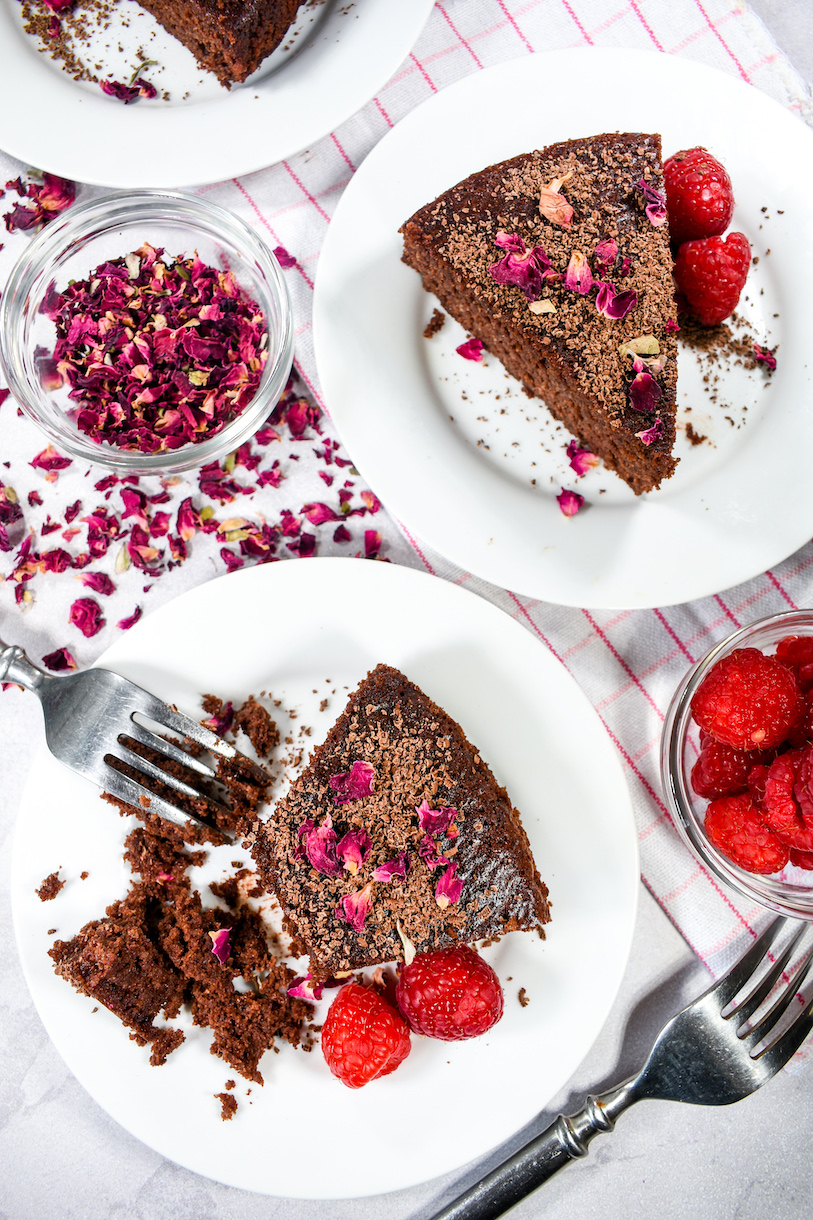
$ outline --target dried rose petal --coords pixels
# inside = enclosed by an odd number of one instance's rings
[[[758,362],[763,363],[770,372],[774,371],[777,366],[776,357],[770,349],[764,349],[755,343],[753,347],[755,358]]]
[[[680,331],[680,327],[676,320],[671,318],[668,318],[665,324],[665,328],[668,333],[675,333]]]
[[[447,832],[454,818],[458,816],[458,810],[452,807],[442,807],[436,810],[431,810],[425,797],[416,809],[418,815],[419,827],[428,834],[443,834]]]
[[[505,257],[488,267],[490,276],[496,283],[516,286],[521,288],[527,300],[532,301],[539,297],[545,279],[554,277],[558,278],[543,248],[539,246],[527,249],[521,236],[498,231],[495,240],[495,244],[506,251]]]
[[[115,592],[115,586],[112,580],[106,573],[100,572],[93,572],[91,573],[84,573],[78,577],[82,584],[89,588],[94,592],[101,595],[110,595]]]
[[[634,290],[620,290],[610,283],[600,282],[596,299],[596,307],[598,311],[613,320],[621,320],[637,305],[638,297]]]
[[[560,492],[556,498],[562,513],[567,517],[573,517],[582,507],[584,503],[584,497],[578,493],[565,489]]]
[[[142,615],[142,609],[138,605],[130,615],[118,621],[117,626],[119,629],[124,631],[128,630],[138,622]]]
[[[375,770],[372,765],[366,762],[357,760],[352,763],[349,772],[336,774],[329,777],[328,783],[335,793],[334,800],[337,805],[341,805],[351,801],[362,799],[372,793],[375,774]]]
[[[220,711],[211,715],[201,722],[204,727],[208,728],[219,736],[223,736],[231,727],[233,720],[234,711],[232,702],[230,701],[224,704],[221,704]]]
[[[347,922],[358,935],[363,931],[365,921],[372,907],[371,890],[371,882],[362,891],[345,895],[335,909],[334,914],[336,918]]]
[[[410,864],[406,851],[401,851],[397,857],[376,867],[372,875],[374,880],[380,882],[389,882],[397,877],[405,880]]]
[[[656,418],[651,427],[642,431],[635,433],[636,437],[640,439],[642,443],[648,446],[652,444],[663,432],[663,425],[660,418]]]
[[[77,665],[70,651],[65,647],[43,656],[42,661],[45,666],[53,671],[58,672],[77,669]]]
[[[652,375],[647,371],[640,371],[631,383],[629,389],[630,406],[636,411],[647,412],[654,411],[663,392],[661,387]]]
[[[435,887],[435,898],[439,908],[444,909],[450,905],[458,902],[462,894],[463,882],[455,876],[457,866],[453,863],[449,863],[448,866]]]
[[[142,98],[151,99],[157,96],[157,89],[149,82],[136,74],[130,84],[109,80],[99,81],[102,91],[106,94],[124,102],[125,105],[136,102]]]
[[[278,246],[274,248],[273,252],[278,262],[282,268],[289,268],[296,265],[296,258],[289,254],[289,253],[283,246]]]
[[[77,627],[87,637],[91,637],[99,631],[105,622],[99,605],[93,598],[79,598],[72,604],[69,614],[69,622]]]
[[[430,870],[432,870],[440,865],[449,863],[447,858],[439,853],[436,843],[427,833],[422,838],[418,846],[418,854]]]
[[[667,217],[666,197],[651,186],[642,178],[635,184],[644,196],[646,214],[653,226],[659,227],[666,223]]]
[[[302,841],[305,854],[311,865],[324,875],[337,877],[343,873],[343,866],[336,856],[337,834],[333,828],[331,816],[327,815],[321,825],[302,826],[297,832]]]
[[[29,463],[32,467],[44,470],[48,472],[58,471],[65,468],[71,464],[72,459],[66,458],[56,452],[50,443]]]
[[[583,476],[591,469],[597,467],[600,463],[600,459],[588,449],[581,448],[575,440],[571,440],[566,449],[566,454],[572,468],[579,477]]]
[[[587,260],[581,251],[575,250],[571,255],[564,279],[564,287],[583,295],[588,294],[593,284],[593,276]]]
[[[605,267],[609,268],[614,264],[618,257],[619,251],[618,243],[615,239],[609,238],[596,244],[594,254],[597,261]]]
[[[362,828],[356,828],[346,833],[336,846],[336,854],[346,870],[355,875],[363,864],[369,852],[371,845],[370,835]]]
[[[208,934],[212,941],[212,947],[211,951],[221,964],[225,964],[230,956],[230,928],[222,928],[214,931],[210,931]]]
[[[634,337],[620,344],[618,348],[619,355],[623,358],[627,356],[657,356],[660,351],[660,346],[656,337],[651,333]]]
[[[561,178],[554,178],[548,185],[541,188],[539,199],[539,211],[547,219],[556,224],[567,226],[572,222],[574,210],[561,194],[561,187],[566,180],[572,176],[569,172]]]
[[[483,344],[479,338],[472,337],[456,348],[457,353],[462,357],[473,362],[482,362]]]
[[[295,977],[286,990],[287,995],[310,1001],[316,1001],[321,1000],[325,983],[312,981],[310,971],[306,975]]]
[[[44,0],[44,2],[50,10],[57,14],[70,10],[73,6],[74,0]]]
[[[43,172],[41,185],[31,182],[24,186],[19,179],[6,184],[7,189],[14,188],[19,195],[33,200],[33,207],[26,207],[19,204],[15,205],[12,211],[4,214],[6,229],[10,232],[17,230],[26,230],[39,227],[47,223],[74,201],[76,190],[75,183],[51,173]]]

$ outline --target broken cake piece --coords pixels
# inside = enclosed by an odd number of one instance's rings
[[[552,414],[638,494],[653,490],[674,473],[675,408],[677,379],[675,299],[659,135],[610,133],[561,143],[496,164],[475,173],[417,211],[402,227],[403,261],[421,274],[424,288],[520,382],[527,393],[543,400]]]
[[[498,936],[514,930],[542,930],[550,918],[547,890],[536,869],[528,840],[509,798],[460,726],[397,669],[380,664],[364,679],[286,797],[276,805],[269,821],[256,823],[252,853],[261,878],[280,903],[296,951],[308,954],[314,980],[452,945]]]

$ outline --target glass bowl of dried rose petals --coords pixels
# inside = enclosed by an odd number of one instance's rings
[[[276,257],[244,220],[207,200],[179,192],[146,190],[109,194],[64,212],[36,235],[13,269],[0,303],[0,361],[13,396],[61,452],[123,472],[170,474],[220,459],[247,441],[271,413],[288,379],[294,354],[290,299]]]
[[[665,720],[662,737],[661,768],[667,806],[680,833],[706,871],[760,905],[795,918],[813,920],[813,611],[797,610],[778,614],[743,627],[717,645],[687,673],[674,695]]]

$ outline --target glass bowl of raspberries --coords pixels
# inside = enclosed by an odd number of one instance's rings
[[[798,610],[778,614],[743,627],[714,648],[687,673],[674,695],[664,723],[661,754],[662,777],[668,808],[685,842],[705,866],[720,879],[767,908],[795,918],[813,920],[813,611]]]
[[[260,235],[240,217],[206,199],[178,191],[143,190],[110,193],[64,211],[35,235],[13,268],[0,301],[0,361],[8,386],[22,409],[46,435],[57,461],[63,455],[99,464],[119,474],[172,474],[223,459],[251,438],[273,410],[289,377],[294,350],[291,302],[278,260]]]

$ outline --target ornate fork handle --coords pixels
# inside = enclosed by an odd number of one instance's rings
[[[7,645],[0,639],[0,682],[16,683],[36,693],[42,682],[50,676],[32,664],[21,647],[14,645]]]
[[[440,1212],[436,1213],[432,1220],[495,1220],[571,1161],[586,1156],[590,1142],[599,1133],[613,1131],[618,1116],[639,1098],[635,1090],[636,1077],[597,1097],[589,1096],[582,1110],[571,1116],[560,1115],[550,1126]]]

